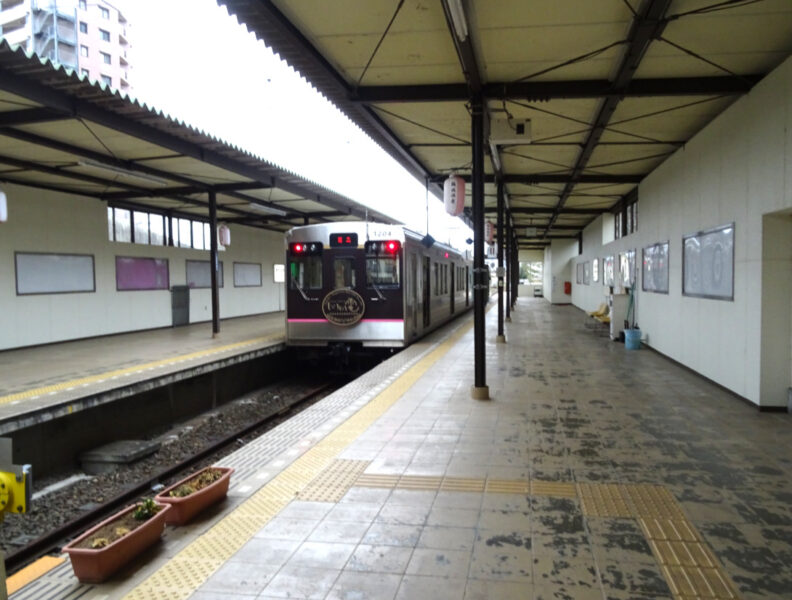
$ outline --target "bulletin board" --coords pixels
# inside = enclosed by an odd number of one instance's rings
[[[18,295],[49,294],[90,292],[95,292],[95,272],[94,255],[15,252],[16,287]]]
[[[576,267],[576,283],[578,284],[582,284],[583,280],[583,265],[582,263],[578,263]]]
[[[603,284],[606,286],[615,287],[614,256],[606,256],[603,262]]]
[[[233,262],[234,278],[234,287],[262,287],[262,273],[261,264],[257,263],[253,263]]]
[[[719,227],[683,236],[683,295],[703,298],[734,301],[734,247],[735,227],[733,222]]]
[[[634,287],[636,278],[635,259],[635,250],[631,249],[619,254],[620,281],[622,286],[626,288],[630,288]]]
[[[600,262],[598,258],[592,259],[592,282],[597,283],[600,278]]]
[[[169,264],[167,259],[140,257],[128,257],[116,256],[116,290],[121,291],[146,290],[167,290],[169,286]]]
[[[665,241],[648,246],[643,248],[642,277],[642,287],[643,291],[667,294],[669,290],[669,242]]]
[[[584,285],[590,285],[591,277],[591,266],[589,261],[586,261],[583,265],[583,281]]]
[[[209,266],[210,264],[208,260],[187,260],[187,285],[192,288],[196,289],[212,287],[212,271]],[[219,270],[217,274],[217,287],[223,287],[223,264],[221,260]]]

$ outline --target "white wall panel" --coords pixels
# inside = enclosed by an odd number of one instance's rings
[[[773,378],[768,374],[762,377],[762,355],[770,351],[762,345],[763,286],[774,291],[774,267],[762,263],[763,215],[792,208],[792,62],[790,58],[745,96],[736,102],[639,184],[638,232],[604,245],[600,218],[584,230],[583,254],[571,262],[577,263],[635,248],[668,239],[670,244],[669,295],[645,293],[638,289],[636,301],[636,319],[652,347],[755,403],[776,406],[781,404],[763,393],[760,384]],[[682,235],[722,225],[735,222],[734,302],[681,296]],[[574,286],[572,302],[583,310],[594,310],[600,301],[592,286]],[[783,381],[792,386],[790,366],[772,367],[776,389]],[[765,303],[778,313],[791,311],[789,302]],[[546,260],[556,263],[552,251]],[[783,328],[788,330],[786,318],[781,320]]]
[[[164,258],[169,260],[170,285],[185,285],[185,260],[208,260],[209,251],[111,242],[107,238],[107,206],[95,200],[4,184],[9,204],[9,221],[0,226],[0,350],[17,347],[137,330],[170,326],[172,322],[170,292],[166,290],[116,292],[115,255]],[[220,290],[221,317],[226,318],[275,311],[283,308],[282,286],[271,283],[272,263],[283,262],[283,242],[280,234],[232,225],[232,245],[219,255],[226,268],[226,287]],[[15,286],[14,251],[91,254],[95,255],[96,292],[29,296],[17,296]],[[256,288],[234,288],[229,279],[231,266],[234,260],[244,262],[260,262],[263,266],[263,286]],[[211,320],[210,290],[191,290],[191,322]]]

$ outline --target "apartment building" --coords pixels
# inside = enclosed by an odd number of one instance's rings
[[[22,46],[28,51],[73,69],[86,76],[127,93],[131,93],[129,52],[131,48],[128,37],[130,25],[121,11],[113,4],[104,0],[0,0],[0,32],[9,43]]]

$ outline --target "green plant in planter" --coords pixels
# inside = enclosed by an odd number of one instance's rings
[[[145,521],[154,516],[158,512],[158,508],[153,499],[151,498],[146,498],[136,508],[133,513],[133,518],[139,521]]]

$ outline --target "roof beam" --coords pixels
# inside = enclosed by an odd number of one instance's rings
[[[636,12],[628,36],[628,43],[612,83],[616,90],[627,89],[644,55],[652,41],[660,36],[666,25],[664,18],[672,0],[644,0]],[[581,176],[593,152],[612,117],[621,99],[619,96],[609,96],[604,100],[573,168],[571,180],[565,185],[553,214],[544,234],[548,234]]]
[[[609,80],[589,80],[489,83],[481,85],[481,91],[488,100],[509,100],[546,101],[554,99],[577,99],[684,96],[731,95],[747,93],[765,75],[753,74],[739,77],[727,76],[635,79],[620,89]],[[353,91],[352,100],[361,103],[379,103],[468,101],[469,97],[468,87],[464,84],[429,84],[404,86],[362,86]]]
[[[0,112],[0,127],[41,123],[70,119],[70,115],[44,108],[34,108],[12,111]]]
[[[604,214],[611,211],[607,208],[562,208],[561,213],[565,215],[595,215]],[[519,214],[553,214],[557,209],[554,207],[512,207],[511,212],[516,215]]]
[[[504,183],[512,183],[529,185],[543,183],[552,183],[565,184],[573,181],[572,175],[568,174],[561,175],[557,174],[538,174],[526,175],[516,174],[504,174],[503,179]],[[613,175],[606,174],[602,175],[580,175],[574,180],[575,184],[635,184],[640,182],[646,176],[642,174],[619,174]],[[496,176],[493,174],[485,174],[485,183],[496,183]],[[437,175],[433,177],[433,181],[442,181],[448,176],[444,175]],[[459,175],[468,183],[470,182],[470,175]]]
[[[432,173],[396,136],[373,109],[348,101],[354,94],[353,88],[309,41],[278,9],[271,0],[259,0],[253,5],[245,0],[217,0],[218,4],[225,5],[231,15],[235,15],[254,34],[306,79],[361,128],[413,175],[424,182]],[[442,193],[441,186],[435,186],[434,192]]]
[[[259,182],[266,183],[302,197],[315,195],[321,201],[332,208],[343,209],[345,205],[333,199],[333,192],[307,182],[303,185],[288,179],[288,173],[282,173],[276,168],[266,169],[256,164],[248,164],[146,124],[98,106],[91,102],[60,91],[0,67],[0,90],[15,94],[40,104],[44,107],[76,119],[84,119],[163,148]],[[354,214],[363,217],[363,210],[356,210]],[[167,176],[175,181],[175,176]],[[138,168],[143,166],[134,164]]]
[[[144,197],[155,197],[164,194],[175,194],[184,195],[202,193],[209,191],[213,191],[219,194],[249,190],[264,189],[271,187],[260,182],[241,182],[237,183],[216,184],[204,186],[202,185],[194,186],[168,187],[148,190],[148,193],[142,195],[136,192],[118,192],[106,194],[103,197],[109,200],[115,200],[130,199]]]

